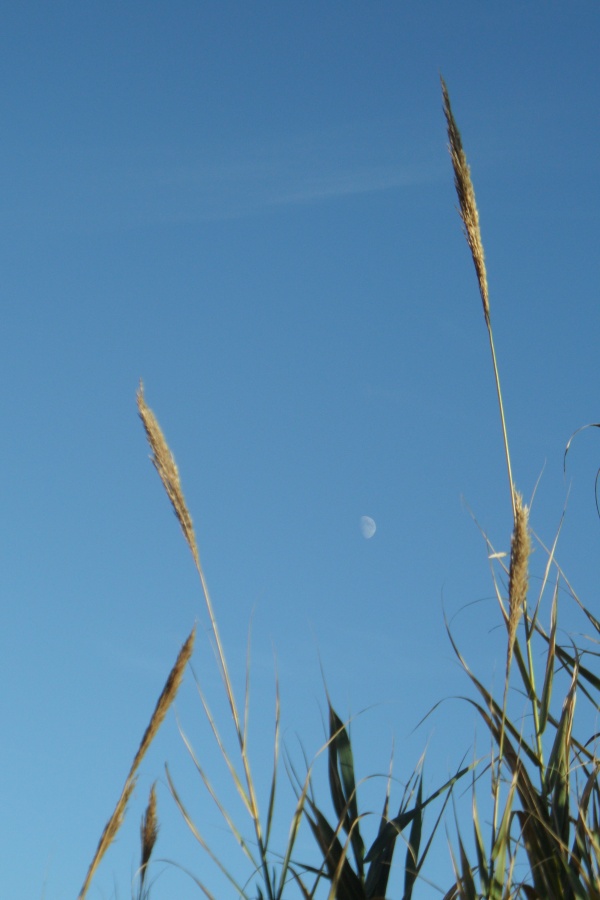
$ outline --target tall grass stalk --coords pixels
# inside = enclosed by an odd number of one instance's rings
[[[266,849],[256,795],[247,752],[246,735],[246,717],[242,720],[240,716],[230,676],[217,622],[205,577],[201,563],[192,520],[187,507],[181,485],[178,468],[154,414],[145,402],[143,386],[141,382],[137,397],[138,409],[152,453],[151,460],[163,484],[192,555],[201,584],[202,591],[216,648],[218,662],[230,709],[239,746],[245,779],[245,785],[236,778],[236,785],[252,819],[261,858],[266,858]]]
[[[276,699],[274,761],[266,821],[263,826],[248,749],[249,675],[247,671],[245,699],[242,716],[237,703],[213,606],[201,563],[192,521],[185,500],[176,463],[154,414],[145,401],[143,386],[140,382],[137,398],[138,409],[152,453],[151,459],[170,501],[192,555],[198,575],[216,649],[217,661],[231,714],[241,762],[242,771],[240,776],[198,684],[201,702],[216,741],[236,789],[251,820],[257,852],[256,856],[222,803],[188,741],[184,738],[198,772],[235,838],[255,870],[261,872],[267,900],[277,900],[281,897],[288,874],[292,848],[294,844],[302,812],[303,798],[293,817],[283,867],[278,879],[269,867],[269,844],[273,819],[279,755],[279,701],[278,690]],[[167,776],[173,796],[192,832],[236,888],[240,897],[245,895],[244,890],[232,877],[228,869],[212,852],[208,844],[195,827],[167,770]],[[203,884],[199,884],[206,896],[211,894]]]
[[[485,257],[473,184],[461,136],[452,111],[448,90],[445,81],[441,78],[443,106],[446,119],[449,148],[454,174],[454,180],[464,232],[475,267],[489,341],[501,422],[514,526],[511,555],[511,573],[528,565],[522,551],[527,531],[527,507],[523,508],[514,486],[506,421],[492,327]],[[507,622],[509,634],[503,710],[503,720],[494,790],[494,804],[492,842],[495,843],[499,803],[500,771],[503,751],[504,727],[510,668],[517,626],[525,600],[525,596],[518,597],[509,598],[510,611]],[[526,573],[524,578],[526,591],[527,578]]]
[[[455,186],[459,202],[459,210],[463,223],[465,236],[470,249],[476,272],[490,346],[504,445],[513,517],[516,518],[516,502],[505,415],[491,321],[489,294],[484,250],[481,235],[478,210],[468,162],[463,148],[461,136],[452,112],[449,95],[445,81],[441,78],[444,111],[446,119],[450,153],[454,172]]]
[[[555,560],[556,539],[549,552],[538,598],[532,609],[528,609],[530,538],[529,510],[514,486],[503,403],[491,321],[486,271],[475,195],[459,131],[452,112],[447,86],[442,78],[441,84],[455,184],[467,242],[474,261],[489,339],[500,414],[514,520],[509,567],[503,569],[508,581],[508,596],[505,602],[501,583],[494,577],[496,594],[507,631],[506,668],[501,706],[470,669],[449,633],[455,652],[484,703],[472,702],[485,723],[497,749],[490,762],[493,806],[489,851],[484,840],[478,816],[475,785],[473,789],[473,820],[476,860],[472,865],[459,832],[459,854],[451,854],[457,880],[445,897],[494,900],[517,897],[536,900],[600,898],[600,788],[598,782],[600,761],[590,743],[578,741],[573,732],[576,696],[581,690],[599,713],[600,679],[581,666],[582,651],[574,646],[570,652],[557,645],[558,598],[561,581],[600,635],[600,625],[573,592]],[[533,737],[526,741],[523,731],[525,720],[515,724],[507,715],[512,658],[516,661],[522,691],[528,702]],[[563,667],[572,676],[558,717],[551,712],[555,673]],[[550,629],[548,634],[539,622],[539,611],[553,568],[557,573],[550,613]],[[547,650],[541,692],[537,690],[533,643],[541,637]],[[553,731],[546,763],[544,740],[549,726]],[[528,863],[524,879],[517,876],[524,856]],[[519,640],[519,626],[523,622],[524,649]],[[502,802],[503,777],[507,785]]]
[[[368,811],[363,810],[348,723],[340,720],[327,694],[328,736],[301,776],[288,756],[287,769],[295,795],[283,849],[273,850],[281,733],[279,686],[275,678],[274,747],[265,816],[261,813],[248,745],[250,693],[249,650],[243,704],[237,702],[176,462],[140,384],[136,399],[155,467],[178,520],[198,574],[235,739],[236,753],[232,753],[198,681],[198,694],[209,728],[251,825],[252,837],[248,839],[182,729],[182,736],[199,777],[250,866],[249,878],[235,876],[193,820],[167,766],[166,773],[172,796],[196,840],[220,870],[239,900],[283,900],[293,883],[304,900],[315,900],[322,888],[330,900],[385,900],[399,837],[406,847],[403,869],[403,900],[410,900],[457,781],[472,773],[473,859],[457,823],[458,849],[450,854],[455,877],[444,900],[600,900],[600,763],[597,733],[583,739],[576,730],[575,711],[578,696],[591,705],[595,718],[600,712],[600,680],[585,657],[597,660],[600,622],[579,599],[555,558],[559,529],[550,548],[537,539],[546,559],[537,597],[531,602],[530,564],[533,538],[529,508],[515,487],[492,325],[484,250],[471,175],[444,79],[440,82],[459,209],[475,269],[488,334],[509,483],[513,521],[509,563],[505,564],[486,536],[497,602],[507,635],[503,685],[499,702],[469,667],[447,625],[450,642],[475,691],[475,699],[467,698],[488,731],[493,745],[488,764],[491,782],[492,817],[488,824],[480,815],[477,793],[482,760],[463,766],[429,794],[425,792],[422,759],[406,780],[403,796],[395,815],[391,807],[391,772],[385,783],[383,802],[374,819],[376,835],[366,841]],[[95,871],[121,825],[141,761],[175,697],[194,646],[195,628],[182,648],[137,751],[118,802],[104,830],[78,898],[84,900]],[[558,640],[559,596],[570,598],[585,615],[594,632],[591,651],[571,642],[561,647]],[[156,798],[153,786],[142,825],[139,900],[148,898],[147,870],[157,837]],[[303,821],[316,840],[316,860],[296,859],[297,838]],[[325,803],[318,796],[313,773],[320,758],[327,758],[329,796]],[[424,811],[438,798],[442,805],[426,840],[424,834]],[[525,698],[527,714],[513,720],[510,714],[512,694]],[[551,592],[549,627],[543,627],[540,617],[543,599]],[[555,699],[557,681],[566,675],[568,683],[560,704]],[[215,900],[205,881],[191,876],[203,895]],[[545,657],[541,679],[535,665],[543,649]]]

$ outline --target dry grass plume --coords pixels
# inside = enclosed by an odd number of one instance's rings
[[[478,210],[469,167],[463,147],[460,133],[453,115],[446,83],[442,77],[441,81],[445,116],[446,118],[450,152],[454,173],[454,181],[459,203],[460,213],[464,226],[465,236],[471,252],[476,271],[486,321],[489,327],[490,313],[489,296],[484,251],[481,235]]]
[[[528,572],[529,558],[531,554],[531,544],[528,524],[529,520],[529,508],[523,504],[522,497],[519,493],[515,491],[515,520],[511,543],[511,553],[509,575],[509,600],[507,674],[510,667],[517,629],[525,608],[529,576]]]
[[[137,398],[138,409],[152,453],[151,460],[157,471],[173,507],[176,516],[181,526],[185,538],[194,558],[197,568],[200,569],[199,555],[192,520],[186,505],[181,485],[179,472],[173,456],[164,437],[163,433],[153,412],[145,403],[143,383],[140,382]]]
[[[154,782],[151,788],[147,806],[141,824],[140,834],[141,840],[141,855],[139,896],[140,900],[143,896],[143,890],[149,861],[155,845],[158,835],[158,827],[156,791]]]
[[[516,508],[515,493],[502,395],[491,322],[489,295],[484,251],[479,222],[479,216],[469,167],[463,147],[460,133],[452,112],[449,95],[445,81],[441,76],[444,114],[446,118],[449,148],[454,174],[454,181],[459,203],[459,210],[463,223],[465,236],[474,262],[489,340],[502,428],[511,500],[513,519],[516,519]]]
[[[132,764],[119,800],[103,832],[80,893],[78,900],[85,898],[94,874],[100,862],[116,835],[123,821],[127,804],[135,785],[135,775],[141,762],[165,717],[168,710],[174,700],[180,686],[185,668],[193,652],[196,628],[194,627],[181,649],[157,703]]]

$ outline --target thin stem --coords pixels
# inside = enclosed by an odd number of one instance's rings
[[[203,593],[212,631],[215,641],[218,659],[239,745],[246,784],[248,792],[248,799],[261,862],[261,866],[269,900],[274,900],[274,896],[267,861],[267,848],[264,841],[255,789],[246,749],[246,741],[239,714],[216,619],[202,567],[197,556],[195,562],[200,579]]]
[[[490,345],[498,402],[500,415],[507,469],[513,516],[513,520],[516,520],[516,507],[514,483],[513,479],[507,430],[502,395],[498,368],[490,318],[486,315],[486,322]]]

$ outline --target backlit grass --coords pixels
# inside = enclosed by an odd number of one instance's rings
[[[235,694],[179,476],[171,451],[140,386],[137,406],[152,453],[151,458],[175,512],[197,570],[223,689],[223,701],[236,738],[230,747],[198,684],[200,704],[245,815],[234,817],[223,799],[223,785],[216,784],[190,740],[183,736],[204,791],[212,799],[241,852],[236,864],[218,857],[210,837],[187,811],[185,792],[166,771],[172,798],[197,842],[202,858],[197,871],[206,872],[206,858],[228,879],[231,898],[282,900],[293,896],[337,900],[379,900],[388,896],[392,865],[401,871],[402,897],[431,896],[434,891],[426,876],[432,846],[438,855],[444,843],[432,841],[442,822],[449,835],[447,898],[548,900],[600,898],[600,800],[596,733],[582,733],[575,713],[578,698],[597,715],[600,684],[597,666],[600,623],[576,595],[556,559],[556,540],[549,549],[535,538],[530,521],[531,512],[515,485],[493,331],[484,251],[474,187],[446,85],[442,79],[442,98],[460,214],[475,269],[489,343],[502,431],[513,526],[508,560],[485,538],[499,618],[507,633],[503,683],[496,697],[471,667],[448,626],[448,637],[473,692],[464,701],[488,731],[490,752],[466,765],[459,759],[452,777],[439,777],[429,795],[425,791],[421,766],[401,778],[406,787],[398,808],[391,808],[391,776],[383,786],[378,812],[361,809],[360,782],[370,774],[356,772],[349,730],[327,696],[329,738],[300,771],[281,751],[279,690],[273,714],[275,736],[267,796],[259,802],[256,773],[248,748],[249,685],[240,700]],[[79,896],[83,900],[96,870],[122,822],[140,764],[175,695],[193,649],[193,630],[175,663],[100,842]],[[138,898],[150,895],[148,872],[158,833],[154,788],[142,824]],[[583,611],[593,633],[588,642],[559,644],[559,615],[568,614],[570,604]],[[284,834],[274,824],[280,778],[288,778],[295,792]],[[471,792],[472,822],[454,814],[451,800],[457,784]],[[308,860],[297,854],[297,837],[302,827],[314,837],[314,855]],[[529,566],[533,546],[544,559],[539,587],[532,592]],[[321,764],[327,767],[329,796],[319,796],[314,773]],[[208,877],[191,875],[202,895],[212,898]],[[432,825],[425,829],[424,810],[433,812]],[[375,833],[367,839],[375,815]]]

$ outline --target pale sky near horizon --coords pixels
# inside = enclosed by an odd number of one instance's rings
[[[274,668],[281,683],[283,742],[296,762],[323,742],[324,682],[341,717],[351,716],[358,776],[386,773],[393,745],[396,777],[405,781],[427,746],[426,787],[431,791],[488,741],[468,704],[449,698],[417,730],[418,722],[438,701],[470,692],[444,629],[445,614],[465,655],[486,685],[502,684],[504,646],[480,524],[498,551],[509,550],[511,514],[489,350],[475,277],[457,213],[438,79],[444,75],[472,171],[487,257],[493,321],[517,486],[533,503],[532,526],[546,544],[552,541],[571,486],[558,556],[582,600],[595,607],[600,527],[593,498],[600,443],[595,428],[576,438],[563,477],[563,449],[575,428],[599,420],[600,8],[597,3],[349,2],[28,2],[4,5],[0,35],[2,374],[2,766],[0,773],[5,833],[0,845],[0,896],[16,900],[75,898],[177,651],[197,619],[200,631],[193,666],[218,716],[226,720],[192,561],[151,464],[134,400],[139,379],[176,457],[235,683],[242,691],[248,632],[252,625],[252,730],[258,779],[263,789],[270,769]],[[225,848],[225,828],[201,790],[171,712],[145,761],[123,830],[99,870],[88,897],[127,900],[138,861],[138,828],[150,785],[158,778],[160,833],[151,900],[190,900],[202,894],[180,866],[206,880],[220,898],[231,896],[187,830],[165,786],[164,761],[208,839]],[[176,704],[177,717],[220,786],[225,784],[189,672]],[[431,876],[439,888],[448,888],[451,865],[443,829]],[[292,801],[281,768],[281,829],[286,835]],[[380,809],[385,783],[365,784],[365,807]],[[583,627],[566,598],[560,619],[565,634]],[[242,881],[250,874],[236,849],[225,859]],[[377,524],[370,540],[360,530],[364,515]],[[312,838],[303,836],[299,856],[312,858]],[[428,884],[415,896],[439,896]]]

